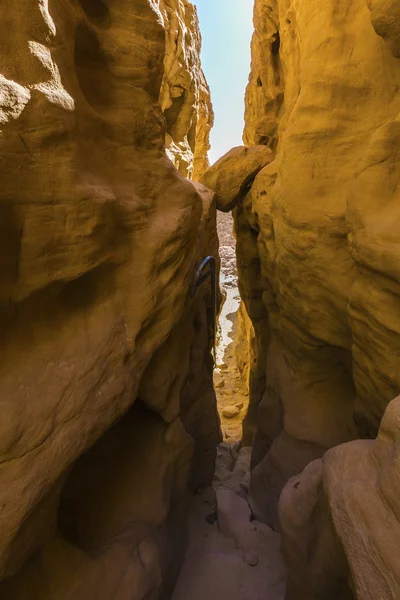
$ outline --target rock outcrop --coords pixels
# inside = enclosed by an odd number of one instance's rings
[[[377,488],[364,480],[386,476],[383,463],[373,465],[370,448],[381,448],[381,442],[358,441],[346,444],[357,438],[376,438],[386,406],[400,391],[400,241],[399,236],[400,214],[400,110],[399,3],[385,0],[331,0],[294,3],[283,0],[256,0],[252,69],[247,93],[244,141],[247,146],[267,145],[272,151],[272,160],[257,174],[250,188],[233,202],[236,232],[239,286],[248,317],[241,316],[242,331],[239,358],[249,384],[250,406],[244,426],[245,440],[254,440],[250,500],[255,517],[279,528],[278,501],[285,484],[305,469],[299,488],[300,503],[283,500],[281,515],[286,537],[285,551],[291,565],[296,565],[288,598],[368,597],[397,598],[400,568],[388,553],[380,554],[384,538],[392,549],[396,546],[400,509],[391,498],[397,488],[395,472],[389,468],[394,480],[382,493],[390,499],[390,520],[394,534],[383,533],[380,540],[373,539],[379,528],[373,513]],[[367,593],[369,582],[381,567],[382,575]],[[394,465],[398,451],[394,442],[389,445]],[[326,541],[312,536],[312,527],[317,527]],[[230,192],[228,185],[216,191],[219,198]],[[360,490],[358,515],[349,505],[355,502]],[[253,361],[248,370],[244,365],[246,354]],[[321,500],[321,479],[328,505]],[[388,438],[384,424],[379,438]],[[311,595],[313,577],[319,578]],[[390,439],[397,439],[393,428]]]
[[[260,0],[256,2],[252,70],[247,95],[245,141],[249,144],[267,143],[275,155],[273,161],[258,173],[251,189],[235,209],[239,280],[246,309],[253,323],[258,367],[250,384],[251,407],[246,425],[251,434],[256,430],[251,489],[252,504],[255,515],[278,527],[277,500],[286,481],[332,447],[359,437],[376,437],[386,405],[399,393],[400,323],[398,316],[400,307],[400,245],[398,236],[400,163],[399,159],[400,63],[398,57],[397,4],[362,0],[294,5],[284,1]]]
[[[254,31],[251,48],[252,62],[249,83],[246,91],[245,110],[245,129],[243,139],[246,145],[251,146],[262,144],[276,150],[278,137],[278,125],[282,113],[285,94],[283,68],[280,53],[280,47],[279,0],[255,0],[254,7]],[[297,60],[292,55],[291,59]]]
[[[167,79],[164,61],[171,57],[165,29],[165,6],[151,0],[100,2],[89,0],[52,4],[39,0],[28,8],[22,2],[4,5],[1,24],[0,135],[0,326],[2,332],[0,386],[0,597],[5,600],[75,600],[143,599],[167,594],[177,574],[185,545],[185,508],[189,480],[194,487],[211,482],[220,432],[213,388],[207,317],[210,298],[206,283],[192,300],[189,293],[195,268],[204,255],[217,253],[214,195],[184,179],[164,154],[165,122],[159,100]],[[192,16],[187,44],[194,56],[198,49],[195,15],[189,3],[179,2]],[[172,26],[181,38],[180,21]],[[202,135],[208,126],[203,114]]]
[[[200,60],[201,40],[197,12],[195,6],[187,0],[159,0],[158,4],[166,31],[166,47],[163,78],[160,96],[160,102],[166,122],[166,139],[167,153],[177,168],[185,177],[192,178],[197,182],[208,166],[208,153],[210,146],[209,138],[214,118],[209,88],[202,69]]]
[[[207,170],[202,176],[201,181],[206,187],[215,191],[216,195],[216,199],[217,209],[224,212],[228,212],[232,210],[246,194],[251,187],[256,176],[262,168],[271,162],[272,158],[272,153],[270,149],[261,145],[260,146],[250,147],[239,146],[231,150]]]
[[[329,450],[324,457],[310,464],[302,474],[290,480],[282,493],[280,504],[283,539],[283,550],[289,569],[288,596],[290,600],[311,599],[357,598],[365,600],[398,598],[400,591],[400,558],[397,550],[400,542],[399,470],[400,410],[400,398],[396,398],[387,408],[376,440],[356,440]]]

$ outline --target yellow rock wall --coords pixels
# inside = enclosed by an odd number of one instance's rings
[[[22,1],[4,4],[0,26],[0,332],[0,597],[5,600],[111,600],[139,600],[163,594],[173,583],[185,546],[185,508],[189,478],[193,488],[210,480],[219,432],[210,362],[207,320],[209,297],[206,283],[193,301],[188,295],[195,268],[205,255],[217,252],[213,194],[197,190],[177,172],[164,153],[165,123],[159,99],[163,92],[170,34],[162,8],[154,0],[136,0],[51,2],[41,0],[28,4]],[[193,9],[185,2],[188,13],[192,9],[191,34],[198,40]],[[199,46],[188,43],[194,55]]]
[[[158,0],[159,8],[166,32],[166,48],[164,64],[164,72],[160,96],[160,102],[166,121],[166,143],[168,155],[182,174],[197,181],[208,167],[209,136],[214,117],[209,88],[202,69],[200,60],[201,40],[197,12],[195,6],[187,0]]]
[[[279,527],[277,503],[284,484],[313,460],[323,456],[328,449],[361,436],[375,438],[387,405],[400,391],[400,191],[400,90],[400,19],[398,3],[393,0],[308,0],[256,0],[252,66],[246,101],[245,144],[269,144],[275,159],[258,174],[250,191],[234,211],[238,236],[238,268],[244,300],[260,344],[259,358],[265,362],[250,390],[252,406],[246,426],[256,432],[251,489],[253,509],[257,516]],[[357,598],[367,598],[356,588]]]

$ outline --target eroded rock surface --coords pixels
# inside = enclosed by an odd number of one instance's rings
[[[229,212],[235,207],[251,186],[255,177],[262,168],[272,160],[272,151],[264,146],[247,147],[241,146],[234,148],[221,158],[205,172],[201,179],[202,184],[216,192],[216,201],[218,210]]]
[[[177,168],[185,177],[192,178],[197,181],[208,167],[208,151],[210,147],[209,137],[214,117],[209,88],[201,66],[200,58],[201,40],[197,12],[195,6],[187,0],[160,0],[158,4],[166,31],[166,47],[163,78],[160,97],[160,102],[166,121],[166,139],[167,153]]]
[[[311,463],[312,467],[302,475],[300,502],[288,508],[290,528],[285,552],[296,571],[291,574],[290,598],[301,598],[394,598],[399,595],[398,580],[400,569],[392,557],[381,552],[369,536],[375,536],[374,491],[363,482],[386,470],[378,465],[374,472],[363,454],[374,443],[352,439],[376,437],[386,408],[400,390],[400,249],[399,156],[400,80],[398,3],[384,0],[363,0],[291,2],[284,0],[256,0],[252,67],[246,102],[245,144],[256,148],[263,144],[271,150],[271,158],[249,186],[230,195],[235,177],[208,182],[216,191],[222,211],[234,207],[239,283],[243,303],[240,319],[242,334],[237,356],[249,386],[250,406],[244,425],[245,439],[254,443],[249,500],[256,517],[279,529],[278,501],[285,484]],[[347,510],[341,475],[346,479],[353,460],[360,472],[353,479],[362,517]],[[391,502],[390,517],[394,538],[382,530],[382,537],[394,551],[400,512],[396,504]],[[316,515],[312,509],[322,492],[319,478],[323,477],[326,502],[320,504]],[[369,592],[365,591],[379,566],[383,574]],[[326,540],[314,540],[311,526],[322,529]],[[353,515],[358,534],[350,526]],[[304,528],[302,519],[310,521],[310,528]],[[394,463],[398,448],[392,444]],[[389,493],[395,493],[395,479]],[[308,562],[301,573],[305,555]],[[371,509],[360,507],[371,502]],[[380,437],[386,437],[384,425]]]
[[[236,264],[236,241],[233,234],[233,219],[231,214],[218,211],[217,216],[217,226],[219,241],[219,251],[221,264],[220,277],[220,285],[223,301],[218,320],[216,352],[216,367],[214,371],[214,382],[224,441],[231,443],[240,441],[242,437],[242,422],[248,408],[248,389],[237,364],[236,352],[238,333],[238,323],[237,312],[240,302]],[[225,409],[229,409],[229,418],[224,416]],[[231,415],[236,413],[236,417]]]
[[[2,9],[0,100],[1,157],[0,224],[0,326],[2,332],[0,386],[0,597],[6,600],[44,599],[109,600],[114,597],[139,600],[167,593],[173,584],[185,546],[185,509],[189,479],[193,488],[211,481],[220,431],[213,390],[207,319],[209,292],[205,284],[193,301],[188,297],[194,270],[204,255],[217,253],[214,194],[199,192],[177,172],[164,153],[164,117],[159,101],[169,53],[163,7],[150,0],[103,2],[82,0],[71,3],[10,3]],[[187,46],[197,52],[194,12]]]
[[[400,354],[400,247],[397,224],[399,220],[399,158],[400,64],[397,54],[397,3],[351,0],[343,2],[289,4],[284,1],[258,0],[255,6],[255,28],[252,69],[247,95],[245,143],[269,145],[275,159],[258,173],[251,188],[235,207],[239,287],[254,330],[254,338],[244,318],[242,339],[250,339],[257,364],[250,377],[250,407],[245,426],[248,435],[255,436],[251,491],[252,505],[257,515],[278,528],[277,500],[286,481],[330,448],[358,437],[375,437],[385,408],[400,389],[398,365]]]
[[[337,447],[328,451],[323,461],[317,461],[308,466],[303,473],[289,482],[283,492],[280,504],[283,533],[283,548],[289,567],[288,599],[315,598],[358,598],[368,600],[378,598],[387,599],[398,598],[400,591],[400,566],[399,555],[396,551],[400,542],[399,503],[399,471],[398,466],[400,427],[400,397],[388,405],[376,441],[358,440]],[[305,556],[312,556],[311,560],[305,562]]]

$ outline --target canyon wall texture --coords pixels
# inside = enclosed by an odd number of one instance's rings
[[[159,98],[165,96],[165,83],[179,84],[164,66],[173,62],[170,36],[187,37],[186,46],[195,55],[199,39],[193,7],[187,2],[77,0],[37,3],[13,2],[2,7],[0,86],[0,326],[1,330],[0,405],[0,597],[5,600],[111,600],[138,600],[168,596],[185,549],[185,512],[188,490],[209,482],[214,470],[215,446],[221,437],[213,387],[207,316],[210,298],[206,283],[192,300],[189,293],[195,268],[204,255],[218,253],[213,193],[184,179],[165,155],[165,121]],[[207,110],[199,118],[182,116],[185,127],[189,124],[199,167],[206,162]],[[171,22],[174,3],[178,18],[189,17],[188,34],[181,21]],[[197,89],[186,72],[184,80],[190,90]]]
[[[209,88],[200,63],[201,37],[196,8],[186,0],[160,0],[159,7],[166,30],[166,49],[164,65],[164,73],[160,96],[160,102],[166,121],[166,139],[167,153],[177,168],[184,176],[198,180],[209,165],[207,155],[210,146],[209,137],[214,117]]]
[[[377,436],[386,407],[400,392],[400,24],[399,5],[395,0],[328,0],[324,1],[256,0],[252,66],[246,101],[245,145],[270,147],[272,158],[235,200],[238,269],[241,294],[255,333],[243,317],[242,341],[250,338],[252,362],[249,380],[251,404],[244,428],[244,441],[254,439],[251,503],[256,517],[284,530],[284,550],[289,564],[289,598],[399,598],[400,567],[397,563],[400,523],[398,470],[399,402],[390,405],[376,442],[366,441]],[[278,501],[286,482],[307,467],[303,475],[285,488],[279,520]],[[216,190],[218,197],[224,197],[227,190]]]

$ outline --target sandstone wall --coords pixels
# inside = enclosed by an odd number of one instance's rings
[[[196,8],[187,0],[158,0],[160,10],[166,31],[166,49],[164,65],[164,72],[160,96],[160,102],[166,121],[166,143],[168,155],[182,174],[197,181],[208,167],[209,136],[214,117],[209,88],[202,69],[200,60],[201,38]]]
[[[282,528],[283,552],[289,569],[287,600],[348,599],[372,600],[378,598],[385,600],[398,599],[400,591],[400,563],[397,549],[400,543],[399,468],[400,397],[388,405],[376,440],[358,440],[340,445],[328,451],[323,458],[313,462],[298,476],[292,478],[284,488],[280,501],[280,512]]]
[[[256,0],[252,66],[246,101],[245,144],[267,144],[273,152],[274,160],[258,173],[251,188],[234,209],[238,239],[238,268],[244,302],[254,325],[259,369],[250,383],[251,407],[244,431],[256,431],[251,489],[252,507],[257,517],[279,527],[278,500],[285,483],[312,461],[323,456],[328,449],[357,438],[376,438],[385,409],[400,390],[400,155],[400,19],[398,3],[393,0],[331,0],[321,1]],[[382,512],[365,509],[361,519],[353,509],[339,515],[341,498],[350,493],[351,480],[362,495],[358,503],[373,503],[378,487],[364,485],[366,477],[385,478],[385,498],[397,494],[397,474],[389,484],[382,462],[369,466],[371,442],[363,441],[329,452],[324,460],[323,475],[325,499],[315,516],[312,495],[291,485],[292,509],[286,552],[289,557],[293,538],[300,544],[296,559],[289,560],[293,573],[302,574],[307,593],[294,583],[288,597],[309,598],[347,597],[353,593],[360,599],[399,597],[398,567],[387,555],[376,558],[384,538],[391,548],[396,547],[400,516],[397,504],[391,503],[390,521],[393,532],[385,531],[377,542],[379,525],[372,520],[385,518]],[[337,567],[319,564],[315,530],[323,522],[330,522],[326,535],[337,546]],[[303,533],[295,509],[303,493],[309,512],[308,542],[300,546]],[[377,572],[384,563],[383,582],[367,591],[371,571]],[[350,532],[351,519],[364,533],[364,540],[355,542]],[[313,472],[303,475],[311,490],[319,489]],[[306,587],[317,572],[326,586]],[[303,559],[315,554],[315,569]],[[343,564],[350,563],[352,585]],[[390,452],[397,453],[397,442],[393,442]],[[390,435],[397,441],[397,428]],[[282,518],[287,519],[284,502]]]
[[[398,368],[400,353],[399,288],[398,189],[399,170],[398,143],[400,63],[396,55],[395,5],[359,0],[328,1],[324,4],[256,1],[252,72],[247,93],[245,140],[250,143],[268,142],[276,158],[257,175],[250,192],[236,209],[237,228],[243,232],[238,241],[239,270],[243,271],[245,305],[267,310],[269,330],[266,391],[260,405],[259,434],[271,448],[253,479],[265,477],[276,490],[291,474],[292,453],[298,455],[297,469],[329,448],[359,435],[375,437],[385,408],[400,388]],[[276,133],[269,136],[261,126],[263,114],[276,123]],[[280,414],[273,436],[269,431]]]
[[[209,482],[220,432],[212,384],[207,321],[209,298],[206,283],[193,301],[188,295],[195,268],[204,255],[217,252],[213,194],[184,180],[164,154],[164,118],[159,101],[165,79],[164,58],[169,56],[164,11],[154,0],[119,0],[112,2],[84,0],[26,3],[21,0],[2,7],[0,87],[0,328],[1,332],[0,391],[0,597],[5,600],[94,600],[158,598],[172,587],[185,545],[185,509],[189,478],[193,487]]]

